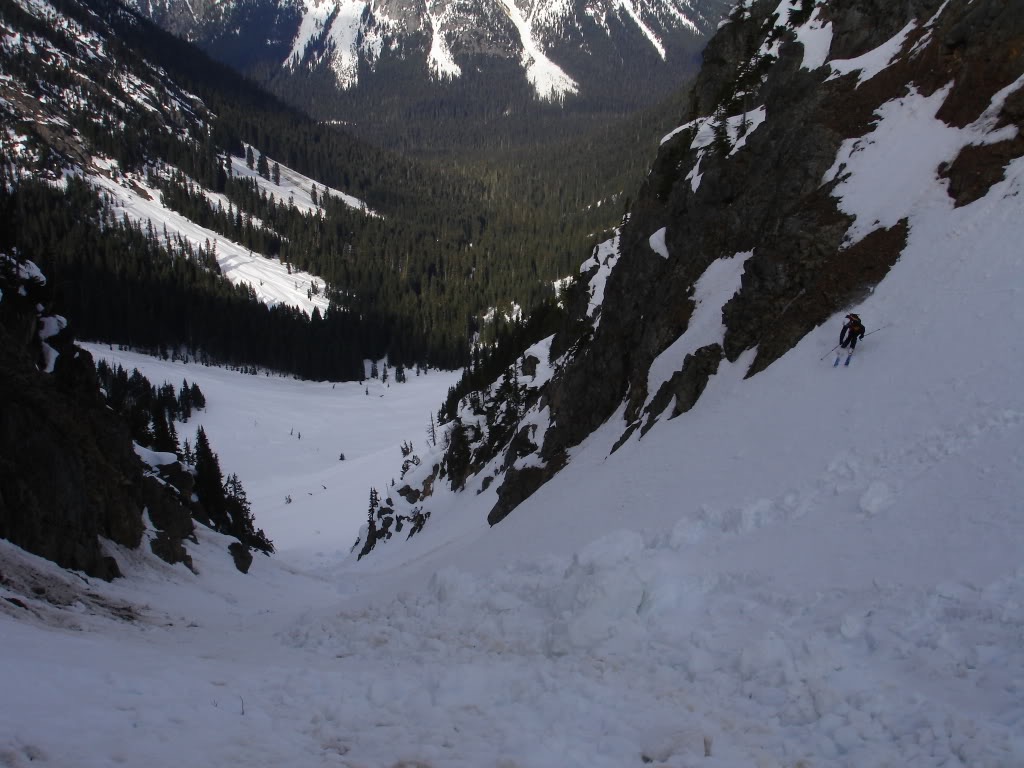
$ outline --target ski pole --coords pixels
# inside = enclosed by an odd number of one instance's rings
[[[824,360],[825,358],[839,347],[839,344],[838,344],[830,350],[824,355],[820,358],[820,360]]]
[[[892,322],[882,326],[866,334],[865,333],[865,338],[867,335],[871,335],[891,326]]]

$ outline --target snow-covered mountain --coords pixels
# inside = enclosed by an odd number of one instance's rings
[[[599,0],[522,2],[518,0],[444,0],[426,3],[412,0],[263,0],[253,3],[196,3],[185,0],[131,0],[131,4],[164,26],[221,54],[237,65],[277,54],[279,66],[290,72],[329,71],[339,89],[353,89],[367,71],[373,71],[383,59],[417,61],[434,79],[449,80],[461,77],[465,68],[478,68],[496,60],[511,62],[520,69],[539,99],[559,101],[595,84],[598,73],[625,69],[639,74],[671,59],[676,72],[688,67],[700,40],[706,38],[732,3],[727,0]]]
[[[180,244],[194,251],[212,249],[214,267],[230,281],[250,287],[267,305],[293,305],[308,314],[329,306],[322,280],[269,255],[257,252],[172,208],[158,182],[167,180],[182,170],[160,155],[159,143],[149,139],[143,131],[167,135],[195,147],[210,129],[210,110],[201,99],[181,88],[167,72],[117,43],[118,31],[97,11],[73,3],[61,9],[36,0],[17,0],[10,16],[0,20],[0,59],[9,74],[0,81],[0,118],[5,129],[4,160],[12,177],[42,177],[57,180],[69,174],[84,179],[105,199],[114,217],[145,229],[160,231],[164,245]],[[315,181],[279,163],[278,181],[263,177],[246,164],[240,144],[236,158],[223,149],[216,160],[235,178],[250,181],[268,198],[312,216],[321,215],[330,197],[370,214],[364,202],[322,184],[318,203],[310,203],[310,193],[318,186]],[[189,177],[194,192],[212,208],[229,209],[229,198]],[[134,23],[122,9],[121,24]],[[254,226],[269,232],[269,227],[256,219]],[[152,147],[147,158],[137,146]]]
[[[437,426],[431,412],[453,379],[430,374],[404,385],[308,384],[92,349],[163,379],[194,378],[209,397],[203,421],[224,458],[251,491],[258,523],[280,544],[278,557],[256,559],[247,577],[235,572],[218,536],[200,528],[188,546],[197,573],[104,541],[127,577],[108,585],[67,573],[0,541],[1,757],[10,765],[351,765],[542,768],[879,766],[1016,768],[1024,763],[1024,510],[1024,363],[1014,331],[1024,322],[1020,249],[1024,231],[1024,14],[1004,0],[925,0],[899,7],[860,0],[770,1],[743,5],[711,44],[689,119],[670,135],[619,236],[594,252],[565,298],[580,308],[573,326],[532,346],[489,387],[455,392],[447,423]],[[868,328],[848,366],[833,367],[840,326],[848,312],[858,312]],[[383,534],[360,561],[350,547],[368,517]],[[396,517],[431,516],[411,539]],[[365,502],[372,484],[391,515]]]

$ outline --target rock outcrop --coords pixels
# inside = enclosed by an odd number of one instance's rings
[[[868,297],[900,258],[912,236],[913,202],[895,198],[888,209],[862,221],[843,200],[858,154],[887,139],[874,134],[888,112],[904,122],[916,119],[949,142],[951,157],[919,172],[912,195],[946,191],[954,207],[976,202],[1003,178],[1006,165],[1024,154],[1024,21],[1019,2],[1004,0],[829,0],[741,1],[706,49],[703,69],[692,89],[685,123],[663,139],[659,154],[615,241],[601,245],[583,266],[579,283],[564,294],[569,318],[561,332],[530,349],[488,388],[464,394],[446,429],[475,437],[452,441],[461,456],[453,489],[497,490],[487,521],[496,525],[565,466],[574,448],[613,417],[620,434],[611,451],[692,409],[723,366],[741,365],[746,378],[761,374],[815,328]],[[875,163],[863,194],[885,200],[886,168]],[[418,493],[415,503],[428,510],[430,499]],[[430,478],[443,478],[448,456]]]
[[[141,545],[144,533],[143,511],[148,509],[157,531],[152,550],[167,561],[190,563],[181,541],[194,533],[189,510],[179,503],[167,482],[147,477],[142,462],[135,453],[127,425],[106,406],[99,391],[91,355],[75,346],[67,330],[41,341],[39,331],[44,326],[46,299],[41,275],[26,279],[18,273],[27,271],[2,254],[3,269],[0,273],[0,410],[0,537],[62,566],[108,580],[121,575],[117,562],[103,551],[101,538],[131,549]],[[44,370],[47,360],[52,360],[52,373]]]
[[[867,296],[898,260],[910,234],[907,217],[851,235],[854,217],[844,211],[834,190],[845,179],[843,166],[835,167],[844,146],[869,134],[883,106],[912,94],[945,96],[936,118],[957,129],[977,123],[999,93],[1024,77],[1024,18],[1019,5],[1005,0],[922,0],[883,4],[867,0],[799,1],[781,5],[775,0],[740,4],[705,51],[703,69],[692,90],[687,122],[664,140],[658,157],[621,230],[618,261],[608,277],[596,329],[555,338],[551,349],[567,350],[536,400],[549,416],[536,468],[507,471],[489,520],[496,523],[559,469],[568,452],[625,405],[621,442],[693,407],[722,361],[736,362],[746,351],[757,350],[745,374],[752,377],[770,366],[816,326]],[[746,253],[739,289],[722,307],[723,339],[681,356],[678,369],[656,393],[647,391],[651,364],[687,331],[695,310],[694,287],[713,263]],[[935,177],[949,179],[948,192],[958,206],[978,199],[1001,177],[1004,165],[1024,153],[1020,129],[1011,139],[967,145],[952,164],[935,169]],[[994,126],[1024,127],[1024,87],[1007,96]],[[808,49],[825,40],[827,51]]]

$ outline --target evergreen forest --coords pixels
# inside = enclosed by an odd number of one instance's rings
[[[28,47],[3,49],[2,69],[25,87],[43,112],[56,109],[68,128],[63,135],[7,105],[0,109],[27,139],[27,147],[0,140],[0,247],[32,255],[54,283],[56,304],[71,320],[79,337],[215,362],[285,371],[307,379],[363,379],[363,360],[387,358],[394,364],[454,368],[480,363],[480,348],[521,332],[524,317],[542,308],[549,327],[556,282],[574,274],[591,249],[618,223],[657,146],[657,138],[673,126],[683,107],[678,97],[641,113],[623,114],[620,119],[566,120],[540,109],[513,140],[498,133],[492,142],[470,142],[460,151],[417,152],[374,146],[337,125],[314,120],[111,0],[54,0],[53,7],[82,26],[108,35],[108,53],[117,64],[82,55],[72,34],[58,25],[43,24],[11,3],[0,7],[0,21],[43,38],[62,55],[42,56]],[[324,314],[259,303],[250,287],[232,285],[220,275],[211,243],[203,248],[127,219],[77,171],[92,154],[113,158],[120,174],[137,174],[160,192],[162,204],[225,238],[320,278],[331,306]],[[329,195],[320,195],[317,212],[307,213],[232,173],[229,157],[252,157],[255,146],[261,175],[275,180],[281,164],[364,201],[377,215],[368,215]],[[132,108],[125,83],[151,91],[152,109]],[[228,204],[214,203],[208,191],[227,198]]]

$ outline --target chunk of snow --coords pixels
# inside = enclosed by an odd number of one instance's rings
[[[666,244],[666,228],[662,227],[649,237],[649,244],[651,248],[656,254],[665,259],[668,259],[670,255]]]

